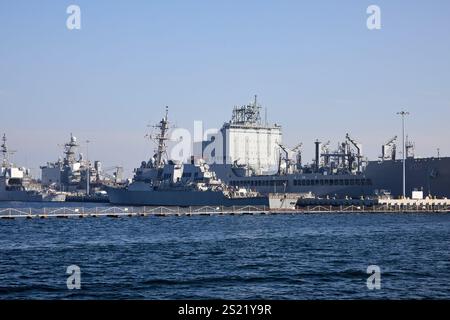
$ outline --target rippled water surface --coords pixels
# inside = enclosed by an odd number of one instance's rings
[[[361,299],[450,298],[450,214],[322,214],[308,215],[166,217],[147,217],[66,219],[0,220],[0,299],[92,299],[345,299]],[[78,265],[81,269],[81,290],[68,290],[66,284],[68,265]],[[366,284],[368,276],[366,270],[369,265],[378,265],[381,269],[381,290],[368,290]]]

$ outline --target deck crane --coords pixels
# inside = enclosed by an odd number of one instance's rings
[[[395,160],[396,158],[396,143],[395,143],[398,137],[396,136],[395,136],[389,140],[383,145],[382,146],[382,154],[380,158],[382,160]]]

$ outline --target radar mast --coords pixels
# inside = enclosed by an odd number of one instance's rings
[[[4,168],[11,166],[10,159],[10,155],[12,155],[15,151],[10,151],[7,145],[7,139],[6,134],[3,134],[1,147],[2,159],[2,167],[6,167]]]
[[[65,163],[67,164],[71,164],[75,162],[76,161],[75,157],[76,149],[79,145],[75,136],[74,137],[72,133],[71,132],[70,141],[64,145]]]
[[[153,158],[154,160],[154,166],[161,169],[164,165],[164,156],[167,151],[167,146],[169,126],[168,115],[168,106],[166,106],[166,112],[164,117],[158,124],[153,127],[159,130],[159,133],[155,135],[150,135],[150,139],[151,139],[157,143],[157,149],[155,150],[155,154]]]
[[[4,134],[2,138],[1,153],[2,151],[2,165],[3,167],[7,167],[9,163],[8,156],[8,148],[6,143],[7,141],[6,134]]]

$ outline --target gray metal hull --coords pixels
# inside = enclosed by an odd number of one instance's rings
[[[445,197],[450,198],[450,157],[444,158],[407,159],[405,164],[406,168],[406,194],[410,196],[413,189],[422,189],[426,195],[430,194],[437,197],[441,198]],[[402,160],[393,161],[378,162],[374,161],[369,163],[366,170],[365,175],[373,180],[373,189],[389,189],[393,195],[398,196],[402,195],[403,184],[402,181]]]
[[[4,192],[0,192],[0,201],[10,201],[29,202],[41,202],[43,199],[42,195],[28,192],[24,191],[2,191]]]
[[[231,198],[225,197],[221,192],[207,191],[143,191],[129,190],[125,188],[107,188],[110,203],[118,205],[152,206],[237,206],[269,206],[268,197]]]
[[[28,191],[2,191],[0,194],[0,201],[28,202],[61,202],[65,201],[65,196],[63,195],[44,194],[36,193]]]
[[[347,196],[355,198],[363,196],[373,196],[376,191],[385,190],[390,191],[394,197],[402,196],[402,160],[389,160],[384,162],[370,161],[364,173],[357,175],[350,174],[338,175],[324,175],[319,173],[257,176],[240,176],[236,174],[231,165],[211,165],[211,170],[215,171],[218,177],[227,184],[246,187],[264,194],[277,192],[298,193],[305,193],[310,192],[319,197],[329,196],[343,198]],[[422,189],[425,194],[430,194],[437,197],[445,197],[450,198],[450,157],[443,158],[407,159],[406,164],[406,192],[409,197],[414,189]]]

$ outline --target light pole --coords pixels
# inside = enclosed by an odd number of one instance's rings
[[[87,163],[86,186],[86,195],[89,196],[90,192],[90,171],[89,154],[89,143],[91,142],[90,140],[86,140],[86,153]]]
[[[409,112],[405,111],[400,111],[402,112],[397,112],[398,115],[401,115],[402,119],[402,136],[403,160],[403,199],[407,198],[406,197],[406,166],[405,162],[406,160],[406,156],[405,151],[406,153],[405,136],[405,116],[409,115]]]

